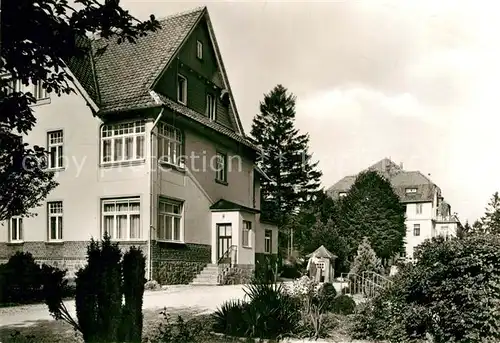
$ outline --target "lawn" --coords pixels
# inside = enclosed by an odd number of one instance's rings
[[[41,320],[32,323],[30,326],[12,326],[0,327],[0,342],[3,343],[66,343],[84,343],[80,335],[75,333],[71,326],[62,321],[46,320]],[[164,317],[160,313],[162,309],[150,310],[152,309],[144,310],[144,319],[143,340],[153,336],[157,331],[160,323],[164,322]],[[354,343],[369,343],[369,341],[361,341],[353,340],[348,336],[347,331],[348,323],[341,323],[329,339],[315,341],[317,342]],[[202,313],[199,309],[193,308],[183,310],[175,309],[166,309],[173,320],[177,315],[181,315],[185,320]],[[207,343],[218,343],[241,342],[240,340],[231,340],[218,337],[212,336],[202,340]],[[310,342],[309,340],[294,340],[286,341],[291,343]],[[33,336],[33,340],[26,340],[27,336]],[[15,335],[18,331],[21,335],[17,337]]]
[[[84,343],[80,334],[75,332],[71,326],[63,321],[45,320],[35,321],[31,326],[10,326],[0,327],[0,343],[22,343],[26,342],[47,343],[68,343],[72,342],[79,343]],[[150,337],[156,333],[159,325],[164,320],[160,309],[153,310],[149,309],[144,311],[144,323],[143,334],[144,338]],[[200,313],[198,309],[188,309],[184,310],[174,309],[167,309],[167,311],[173,318],[179,314],[186,319]],[[34,340],[30,341],[23,338],[29,336],[34,336]],[[16,332],[20,332],[22,337],[15,337]],[[213,343],[217,343],[221,341],[214,340]]]

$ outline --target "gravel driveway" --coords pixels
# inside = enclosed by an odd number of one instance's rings
[[[144,295],[143,309],[160,309],[166,307],[178,309],[187,308],[197,308],[202,311],[212,312],[226,300],[235,299],[243,299],[244,295],[243,287],[241,285],[221,286],[210,286],[172,285],[165,290],[157,291],[146,291]],[[37,321],[44,320],[53,320],[49,313],[46,304],[34,304],[21,306],[0,308],[0,327],[5,326],[28,326]],[[72,316],[76,317],[74,300],[67,300],[65,304]]]

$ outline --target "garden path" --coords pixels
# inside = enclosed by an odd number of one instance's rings
[[[221,286],[203,286],[181,285],[171,285],[166,290],[154,291],[146,291],[144,295],[143,309],[160,309],[166,307],[177,309],[192,308],[196,308],[203,312],[212,312],[226,300],[235,299],[243,299],[244,295],[243,286],[239,285]],[[0,308],[0,327],[5,326],[29,326],[38,321],[43,320],[53,320],[45,304],[33,304],[20,306]],[[69,300],[64,302],[72,316],[76,317],[75,306],[74,300]]]

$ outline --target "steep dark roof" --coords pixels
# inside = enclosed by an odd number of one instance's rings
[[[402,202],[424,202],[433,201],[434,195],[436,190],[440,193],[439,187],[438,187],[427,177],[419,171],[406,171],[389,159],[385,158],[369,167],[365,171],[369,170],[378,172],[389,180],[395,192],[400,198]],[[346,176],[328,189],[327,194],[336,199],[340,193],[348,191],[355,182],[356,176]],[[406,193],[407,188],[415,188],[418,190],[414,193]]]
[[[234,202],[224,199],[219,199],[216,203],[209,207],[213,211],[241,211],[253,213],[260,213],[260,210],[250,207],[238,204]]]
[[[87,44],[92,44],[92,51],[95,57],[89,56],[85,59],[78,61],[73,60],[69,66],[84,88],[98,105],[101,112],[118,111],[136,107],[144,107],[155,104],[149,93],[149,88],[153,82],[163,69],[175,55],[205,10],[205,8],[198,8],[192,11],[176,14],[159,20],[161,28],[139,39],[134,43],[125,42],[118,44],[115,36],[108,39],[103,38],[95,40],[87,39]],[[88,67],[93,67],[99,93],[95,94],[96,85],[85,74],[91,72]],[[104,52],[96,55],[97,50],[106,47]]]
[[[177,113],[181,114],[190,119],[200,123],[239,142],[255,150],[259,150],[259,147],[254,144],[249,140],[224,126],[219,123],[209,120],[209,118],[179,103],[172,100],[161,94],[157,93],[159,100],[160,98],[161,103]]]
[[[160,20],[161,28],[154,32],[150,32],[146,37],[141,37],[134,43],[124,42],[118,45],[116,37],[96,39],[81,38],[79,44],[90,46],[91,50],[89,54],[82,58],[73,58],[68,62],[68,66],[82,86],[99,108],[98,114],[102,115],[112,112],[118,112],[166,105],[172,109],[254,149],[259,149],[245,137],[232,95],[222,59],[218,58],[222,77],[229,92],[232,103],[234,119],[237,127],[236,132],[220,124],[209,121],[203,116],[181,105],[162,96],[160,101],[155,101],[150,92],[155,81],[176,55],[201,18],[206,18],[209,30],[213,31],[206,7],[200,7],[193,10],[173,15]],[[220,52],[215,37],[213,39],[216,55],[220,57]]]
[[[209,208],[213,211],[243,211],[253,213],[260,213],[260,210],[232,202],[224,199],[220,199]]]

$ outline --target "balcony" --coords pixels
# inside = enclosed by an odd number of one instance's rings
[[[443,215],[437,215],[434,217],[434,221],[442,223],[456,223],[457,221],[457,219],[455,215],[441,216]]]

